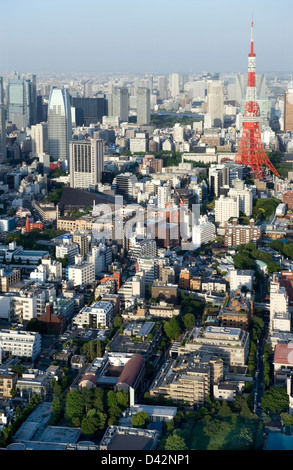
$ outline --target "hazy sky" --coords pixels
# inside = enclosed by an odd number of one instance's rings
[[[204,71],[217,72],[245,72],[247,68],[247,56],[249,51],[251,18],[253,13],[257,72],[293,71],[293,0],[116,0],[16,0],[8,2],[2,0],[0,22],[0,73],[14,71],[25,73],[46,71],[65,72],[73,71],[78,72],[168,73],[173,72],[191,73]]]

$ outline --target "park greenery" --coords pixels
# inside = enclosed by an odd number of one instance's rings
[[[281,202],[277,199],[273,197],[263,199],[259,198],[253,200],[253,204],[252,217],[256,222],[259,222],[270,221],[274,214],[277,207],[280,203]]]
[[[192,127],[194,122],[196,122],[200,121],[200,119],[195,117],[185,116],[181,114],[180,115],[164,114],[152,114],[151,117],[151,124],[152,124],[157,128],[169,128],[174,127],[175,123],[179,123],[184,126],[189,125]]]
[[[250,395],[245,396],[238,396],[233,404],[225,401],[221,402],[207,397],[205,404],[196,411],[179,410],[174,420],[165,424],[165,430],[164,435],[160,442],[159,450],[184,450],[188,449],[195,450],[256,450],[261,436],[262,424],[258,417],[251,412],[249,403]]]
[[[59,411],[61,417],[63,415],[69,426],[80,427],[83,435],[88,436],[93,436],[95,435],[100,437],[104,433],[107,426],[117,424],[122,413],[128,406],[128,395],[124,390],[119,390],[115,392],[111,390],[107,391],[99,387],[92,389],[83,388],[80,390],[73,389],[67,393],[65,402]]]
[[[284,242],[279,240],[274,240],[270,242],[269,246],[273,249],[277,251],[281,254],[287,258],[288,258],[291,260],[293,260],[293,244]]]
[[[266,263],[268,272],[269,273],[277,272],[281,270],[281,266],[276,262],[272,258],[272,254],[263,251],[257,248],[253,241],[243,245],[238,246],[237,251],[233,258],[236,269],[242,269],[253,270],[257,271],[258,267],[256,261],[262,261]]]

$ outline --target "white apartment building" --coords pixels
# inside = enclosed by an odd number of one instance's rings
[[[238,198],[232,198],[221,195],[215,202],[215,222],[219,222],[220,226],[224,226],[228,221],[231,218],[238,218],[239,216],[239,202]]]
[[[69,238],[63,238],[63,243],[59,245],[56,246],[55,254],[56,258],[63,258],[67,257],[68,261],[68,264],[73,264],[75,259],[75,257],[79,252],[79,248],[77,243],[73,243],[71,237],[67,237]]]
[[[112,261],[112,253],[111,248],[106,246],[104,243],[100,243],[100,244],[92,246],[91,254],[88,255],[88,261],[93,264],[94,264],[95,268],[95,273],[97,276],[97,274],[102,272],[108,268]]]
[[[171,190],[169,185],[165,185],[163,186],[158,186],[157,191],[158,208],[161,209],[165,208],[167,203],[170,202],[171,194]]]
[[[287,312],[277,312],[273,315],[275,316],[272,319],[272,330],[275,331],[290,332],[291,330],[291,313]]]
[[[48,126],[46,122],[44,122],[34,125],[31,126],[31,141],[32,149],[31,153],[33,157],[42,155],[47,153],[48,151]]]
[[[72,280],[74,284],[74,286],[77,286],[85,284],[90,284],[94,282],[95,280],[95,267],[93,263],[89,263],[85,262],[84,263],[80,263],[75,265],[72,265],[68,267],[68,280]]]
[[[78,326],[87,327],[94,327],[103,329],[111,327],[113,320],[113,314],[114,308],[112,302],[100,300],[101,301],[96,302],[90,306],[83,308],[73,319],[73,324]]]
[[[27,357],[35,360],[41,351],[41,335],[36,332],[31,332],[16,330],[12,330],[4,329],[0,331],[0,342],[2,354],[7,353],[12,356],[23,357]]]
[[[45,283],[47,279],[46,268],[45,266],[41,265],[39,265],[35,270],[30,273],[30,279],[40,283]]]
[[[134,153],[139,152],[146,152],[147,150],[147,142],[148,142],[145,136],[139,137],[138,135],[135,137],[130,139],[129,146],[130,151]]]
[[[202,244],[204,244],[214,240],[216,231],[215,226],[212,222],[209,221],[207,216],[200,216],[197,224],[192,226],[192,243],[195,249],[199,248]]]
[[[234,291],[239,289],[240,291],[243,285],[244,286],[249,290],[251,291],[253,287],[253,279],[254,275],[252,270],[245,270],[235,269],[230,271],[230,290]]]
[[[145,275],[145,284],[147,288],[151,282],[158,278],[158,263],[156,258],[145,258],[141,257],[137,259],[139,271],[143,271]]]
[[[229,198],[238,198],[239,204],[239,211],[243,213],[247,216],[251,216],[253,207],[253,197],[252,190],[244,187],[239,189],[235,187],[231,188],[228,194]]]
[[[125,305],[126,300],[132,297],[140,298],[144,298],[145,294],[145,276],[143,272],[137,272],[136,275],[130,278],[124,283],[123,284],[118,291],[118,294],[120,298],[122,306],[123,305]]]
[[[43,258],[42,261],[42,266],[44,266],[46,270],[47,280],[50,281],[57,281],[57,282],[62,280],[62,266],[61,262],[52,259],[48,257],[49,258]]]
[[[178,355],[185,354],[188,352],[199,351],[209,353],[221,358],[226,366],[243,366],[247,364],[250,344],[249,337],[249,333],[239,328],[208,326],[204,331],[202,328],[195,328],[191,331],[189,340],[184,346],[180,346],[178,350]]]
[[[289,301],[287,292],[285,287],[281,287],[276,277],[273,277],[270,284],[270,332],[274,331],[273,330],[273,321],[276,314],[280,312],[283,313],[287,313],[288,309]]]

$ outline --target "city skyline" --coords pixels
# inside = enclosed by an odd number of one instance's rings
[[[16,15],[12,16],[8,5],[2,8],[2,24],[0,35],[3,44],[9,45],[0,49],[0,59],[2,74],[16,70],[22,73],[34,72],[121,73],[143,73],[164,74],[173,72],[194,73],[202,71],[219,72],[245,72],[247,65],[247,46],[250,40],[250,23],[252,15],[255,23],[255,46],[258,60],[257,65],[258,72],[292,72],[292,63],[286,53],[286,46],[290,48],[292,41],[290,34],[290,21],[293,11],[293,3],[289,0],[280,0],[277,11],[285,13],[281,15],[282,23],[277,23],[275,5],[272,0],[249,1],[236,5],[230,0],[208,0],[204,2],[184,0],[179,3],[174,0],[162,0],[156,3],[152,0],[139,8],[130,0],[122,2],[115,0],[111,3],[111,11],[104,2],[89,0],[85,9],[75,0],[63,0],[61,4],[55,0],[43,1],[41,9],[37,0],[29,0],[18,5]],[[13,19],[13,34],[11,34],[11,19]]]

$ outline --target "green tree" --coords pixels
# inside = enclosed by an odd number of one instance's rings
[[[169,322],[165,321],[164,324],[164,330],[168,338],[172,339],[176,339],[181,333],[181,329],[179,319],[178,321],[177,317],[173,316]]]
[[[102,388],[98,387],[94,389],[93,406],[100,411],[104,411],[105,404],[104,403],[105,398],[104,391]]]
[[[293,415],[292,417],[289,413],[283,412],[282,414],[281,412],[281,417],[282,423],[286,426],[292,426],[293,424]]]
[[[190,328],[194,327],[195,322],[195,318],[193,314],[191,313],[186,313],[182,318],[185,328]]]
[[[118,406],[119,406],[124,409],[126,409],[128,405],[129,398],[128,397],[128,393],[123,390],[118,390],[116,393],[116,398]]]
[[[94,435],[98,428],[96,419],[93,417],[89,417],[87,416],[83,418],[81,422],[81,430],[83,435],[89,436]]]
[[[184,439],[175,432],[177,431],[174,431],[173,434],[166,439],[165,448],[165,450],[186,450],[188,449]]]
[[[138,412],[132,416],[131,421],[133,426],[136,427],[140,428],[144,428],[148,416],[146,412]]]
[[[123,324],[123,319],[121,315],[116,315],[114,319],[114,327],[116,328],[120,328]]]
[[[71,422],[74,417],[81,419],[83,418],[84,412],[84,403],[82,397],[82,396],[79,391],[74,389],[66,394],[65,418],[67,419]]]
[[[269,412],[278,413],[287,412],[289,405],[289,399],[286,388],[285,386],[274,386],[265,392],[264,396],[261,401],[261,405],[262,409]]]

